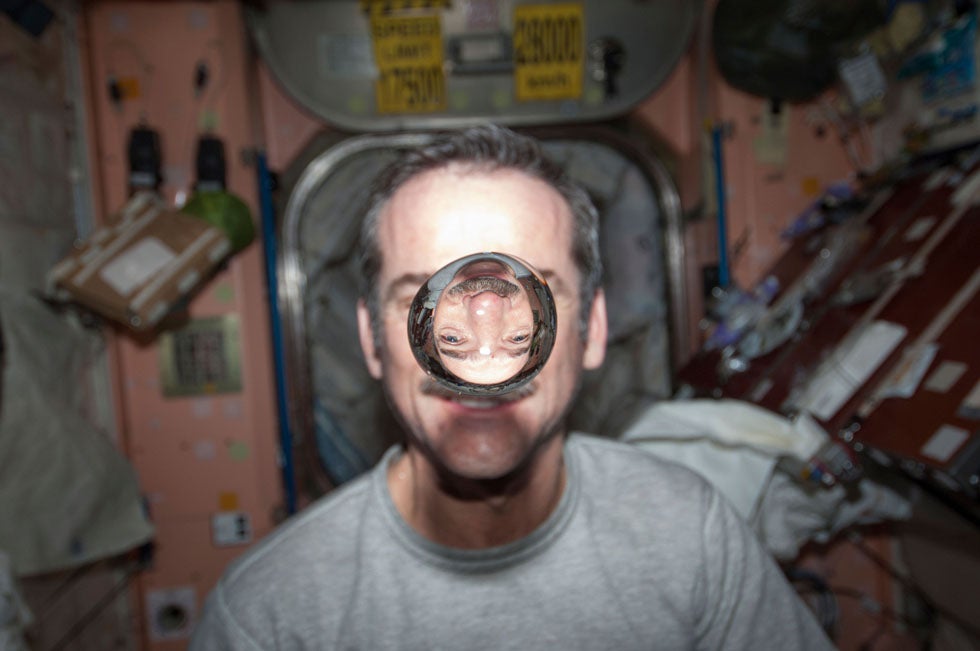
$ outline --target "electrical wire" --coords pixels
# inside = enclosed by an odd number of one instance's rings
[[[823,117],[834,129],[843,148],[845,153],[857,172],[862,173],[869,173],[873,171],[873,148],[871,132],[865,120],[858,115],[851,116],[849,120],[844,117],[838,109],[834,107],[828,98],[824,95],[817,104]],[[855,145],[855,134],[861,142],[865,155],[860,155]]]
[[[860,533],[856,531],[851,531],[846,534],[846,539],[869,560],[916,596],[932,612],[938,614],[947,619],[971,634],[980,637],[980,628],[974,623],[966,621],[958,615],[939,605],[925,593],[911,577],[900,571],[890,562],[867,545]]]
[[[818,622],[831,640],[837,640],[840,616],[839,596],[856,600],[864,611],[878,620],[878,624],[870,636],[859,645],[859,651],[871,651],[881,636],[887,629],[886,622],[894,622],[902,624],[912,630],[922,630],[922,624],[882,604],[862,591],[851,587],[827,584],[823,579],[814,573],[798,568],[793,568],[786,574],[794,584],[798,584],[797,591],[803,597],[812,594],[816,597],[813,609]]]
[[[920,624],[909,617],[883,604],[870,596],[864,591],[847,586],[829,585],[828,588],[832,594],[841,597],[847,597],[857,600],[864,611],[872,615],[899,623],[914,629],[920,627]]]
[[[798,585],[797,590],[801,595],[812,593],[816,598],[816,602],[811,605],[820,626],[832,640],[836,638],[839,616],[839,609],[837,601],[829,586],[820,575],[810,570],[796,566],[786,568],[784,571],[790,583]]]
[[[97,615],[117,599],[120,594],[128,587],[135,576],[145,568],[137,564],[131,566],[124,571],[121,578],[116,581],[111,588],[107,591],[82,615],[72,625],[47,651],[62,651],[67,648],[69,644],[76,640],[81,633],[97,620]]]

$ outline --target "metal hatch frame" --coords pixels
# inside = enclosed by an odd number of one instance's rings
[[[333,93],[346,94],[373,80],[378,71],[373,56],[350,44],[351,72],[331,76],[321,69],[325,66],[320,50],[323,39],[353,39],[360,44],[360,25],[352,26],[352,18],[361,21],[365,0],[327,0],[298,2],[287,0],[268,0],[246,3],[244,17],[251,39],[272,77],[288,96],[328,123],[352,132],[397,132],[465,126],[489,120],[512,127],[554,124],[585,124],[619,118],[661,87],[676,68],[698,27],[700,15],[705,11],[704,0],[672,0],[668,3],[630,0],[583,0],[579,3],[590,13],[586,22],[584,73],[587,85],[601,85],[591,68],[596,64],[588,50],[610,40],[623,41],[626,53],[621,74],[634,83],[597,101],[586,96],[575,100],[534,100],[497,107],[474,102],[472,106],[454,107],[435,113],[373,113],[362,107],[360,112],[325,99],[325,87],[335,86]],[[464,87],[483,87],[491,80],[510,76],[514,69],[469,71],[452,61],[450,40],[490,35],[512,36],[503,20],[498,31],[484,31],[487,27],[459,31],[459,6],[441,12],[440,18],[455,17],[453,27],[446,31],[443,57],[447,83]],[[506,11],[530,3],[525,0],[497,0]],[[634,32],[637,16],[651,20],[646,32]],[[562,4],[553,0],[542,0],[538,4]],[[317,24],[331,25],[312,33]]]
[[[408,148],[420,146],[432,140],[437,132],[420,130],[411,132],[338,135],[339,140],[309,162],[293,186],[282,214],[278,282],[279,305],[284,324],[285,340],[286,394],[289,398],[287,413],[295,450],[305,450],[296,465],[303,468],[301,479],[314,484],[306,487],[306,494],[319,495],[336,486],[320,463],[314,435],[313,392],[304,301],[307,279],[299,254],[300,226],[305,206],[319,186],[320,181],[343,161],[354,155],[377,149]],[[667,301],[667,354],[671,364],[669,375],[672,382],[675,363],[686,344],[684,340],[688,331],[683,263],[684,259],[683,215],[676,185],[664,164],[654,151],[646,151],[609,122],[591,125],[548,126],[516,129],[521,132],[545,140],[569,140],[595,143],[609,147],[633,164],[643,174],[654,191],[663,211],[665,289]],[[655,142],[655,137],[643,129],[643,143]]]

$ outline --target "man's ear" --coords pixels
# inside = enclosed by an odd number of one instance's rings
[[[371,376],[376,379],[381,379],[382,373],[382,366],[379,353],[375,344],[375,340],[371,322],[370,314],[364,299],[359,299],[357,303],[357,316],[359,337],[362,350],[368,370]]]
[[[608,329],[605,298],[603,290],[599,288],[593,300],[588,321],[588,330],[586,334],[585,347],[583,358],[583,367],[588,370],[600,368],[604,360],[606,348]]]

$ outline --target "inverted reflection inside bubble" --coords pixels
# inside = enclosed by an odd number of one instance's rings
[[[506,392],[521,386],[537,373],[550,352],[555,332],[554,307],[550,292],[543,280],[524,263],[503,254],[486,253],[469,256],[453,263],[433,275],[416,296],[409,319],[409,333],[413,349],[420,364],[439,382],[459,392],[474,395],[488,395]]]
[[[534,323],[530,306],[525,291],[516,281],[496,276],[467,276],[449,286],[442,294],[435,311],[433,327],[436,347],[447,369],[461,379],[482,384],[492,384],[503,382],[518,373],[527,362]]]

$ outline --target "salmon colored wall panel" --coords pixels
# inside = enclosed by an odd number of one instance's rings
[[[282,171],[291,163],[311,137],[326,127],[324,121],[308,111],[287,95],[266,65],[260,63],[257,67],[257,81],[260,94],[267,156],[270,168]]]
[[[182,522],[174,522],[158,535],[156,542],[160,553],[152,568],[144,574],[143,586],[145,591],[164,590],[187,585],[213,585],[218,579],[223,568],[241,553],[241,548],[221,548],[213,546],[207,531],[203,529],[193,520]],[[177,550],[193,545],[198,551],[197,563],[191,564],[184,562]],[[200,606],[203,595],[200,591],[197,595],[197,605]]]
[[[717,97],[721,123],[730,125],[730,136],[724,140],[724,155],[728,196],[728,218],[729,247],[733,278],[741,287],[752,287],[785,249],[780,233],[831,183],[851,178],[855,170],[832,130],[825,128],[821,138],[816,125],[807,125],[807,114],[813,111],[813,106],[783,105],[782,110],[786,117],[784,162],[777,164],[769,163],[758,150],[770,109],[767,100],[750,96],[723,85]]]
[[[277,423],[267,295],[262,248],[257,241],[236,257],[192,299],[187,312],[190,320],[230,315],[238,321],[241,391],[168,398],[162,388],[160,336],[143,342],[119,330],[113,340],[119,387],[118,401],[124,441],[147,498],[157,533],[153,567],[141,577],[138,588],[143,602],[147,650],[183,649],[186,645],[186,628],[162,633],[154,627],[154,608],[171,597],[199,606],[225,566],[248,546],[216,547],[212,540],[212,517],[220,512],[239,511],[250,517],[252,542],[271,530],[282,503],[282,484],[277,465]],[[94,155],[100,186],[96,189],[105,222],[127,199],[127,144],[131,128],[142,122],[159,132],[163,164],[162,196],[179,205],[193,188],[197,138],[205,126],[225,142],[228,189],[248,203],[258,228],[259,221],[255,170],[241,153],[257,147],[258,105],[250,94],[252,67],[238,2],[96,2],[85,4]],[[206,63],[210,80],[195,94],[194,77],[198,62]],[[113,77],[125,91],[121,102],[112,102],[106,87]]]
[[[686,157],[694,154],[697,146],[696,135],[698,117],[692,100],[693,70],[692,55],[683,57],[665,82],[652,96],[636,108],[636,115],[653,126],[678,157]]]
[[[633,112],[670,148],[671,162],[683,207],[692,220],[688,225],[686,262],[689,322],[695,325],[704,314],[701,269],[718,261],[715,184],[709,127],[720,124],[726,131],[722,143],[726,192],[725,202],[729,266],[732,281],[746,289],[753,287],[786,248],[780,234],[830,183],[853,177],[855,168],[817,104],[781,106],[786,126],[766,129],[771,114],[769,101],[734,90],[719,74],[712,58],[701,64],[697,37],[664,85]],[[693,331],[689,339],[697,345],[700,336]],[[701,69],[708,77],[700,80]]]

